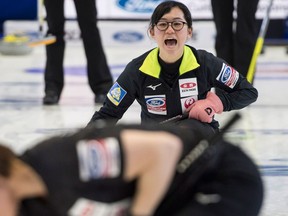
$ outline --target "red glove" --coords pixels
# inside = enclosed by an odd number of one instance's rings
[[[189,118],[193,118],[202,121],[200,122],[205,122],[210,123],[212,120],[215,113],[219,114],[222,113],[223,109],[223,105],[220,99],[216,94],[212,92],[208,92],[207,95],[206,99],[199,100],[194,103],[191,108],[189,112]]]

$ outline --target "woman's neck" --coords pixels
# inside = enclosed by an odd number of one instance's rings
[[[181,51],[173,52],[174,51],[168,52],[164,52],[160,50],[159,53],[159,57],[166,63],[173,63],[180,59],[182,57],[184,50],[183,52],[183,48]]]

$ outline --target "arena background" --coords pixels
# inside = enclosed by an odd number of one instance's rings
[[[137,45],[141,46],[149,44],[146,34],[148,20],[153,10],[162,0],[97,0],[98,17],[101,33],[106,36],[102,38],[105,46],[131,45],[133,46]],[[32,33],[38,30],[37,23],[37,0],[1,0],[0,5],[0,25],[2,25],[2,31],[0,27],[2,35],[18,32],[25,32]],[[194,27],[196,26],[193,40],[201,40],[206,41],[208,47],[213,45],[214,29],[213,18],[211,10],[210,0],[182,0],[191,10],[194,21]],[[287,0],[274,0],[272,9],[270,15],[271,18],[265,42],[266,45],[288,45],[288,5]],[[73,40],[79,38],[79,30],[75,21],[76,15],[73,0],[65,0],[65,13],[68,21],[66,27],[67,39]],[[261,20],[265,16],[267,7],[270,0],[260,0],[256,16],[258,20],[260,29]],[[45,17],[45,9],[44,14]]]
[[[0,54],[0,142],[5,143],[19,153],[22,152],[42,139],[86,126],[92,115],[100,106],[94,105],[94,95],[87,83],[86,60],[77,24],[73,0],[65,0],[66,15],[69,20],[66,26],[66,36],[68,41],[65,54],[65,87],[58,106],[43,106],[42,102],[44,85],[43,76],[46,59],[45,46],[36,46],[30,54],[18,56]],[[240,111],[244,118],[226,136],[244,150],[255,160],[262,174],[265,185],[265,198],[263,208],[260,216],[287,216],[288,194],[288,119],[287,111],[288,105],[287,95],[288,79],[287,30],[284,25],[288,12],[288,0],[274,0],[268,34],[265,43],[273,43],[272,46],[266,47],[265,52],[260,55],[257,61],[257,71],[254,84],[259,92],[259,98],[255,103]],[[107,56],[109,65],[114,78],[118,77],[130,60],[144,53],[153,42],[147,36],[148,19],[154,7],[161,1],[157,0],[97,0],[99,16],[99,25]],[[19,32],[35,33],[38,29],[37,22],[37,0],[0,0],[0,21],[3,25],[5,34]],[[213,52],[215,32],[210,6],[210,0],[192,0],[183,2],[188,4],[194,19],[194,29],[192,43],[195,48],[204,48],[209,51]],[[121,120],[122,123],[136,123],[140,121],[140,108],[136,101],[125,114]],[[257,17],[260,24],[270,0],[260,0]],[[221,126],[234,113],[233,111],[217,116]]]

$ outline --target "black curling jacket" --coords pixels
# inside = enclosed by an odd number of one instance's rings
[[[205,99],[208,91],[215,87],[225,91],[217,92],[224,106],[224,111],[237,110],[243,108],[256,101],[258,96],[257,90],[238,72],[223,60],[204,50],[197,50],[191,46],[185,45],[181,63],[178,72],[179,74],[171,87],[161,76],[162,69],[158,60],[159,48],[155,48],[132,60],[120,75],[108,93],[106,100],[100,110],[95,112],[88,125],[92,124],[98,120],[102,119],[115,123],[119,120],[135,100],[141,105],[141,119],[142,123],[149,122],[160,122],[185,112],[191,104],[200,99]],[[218,122],[214,121],[210,124],[218,127]]]
[[[108,130],[105,128],[97,128],[99,129],[81,130],[74,134],[55,137],[45,140],[23,153],[19,158],[23,161],[31,166],[43,180],[48,190],[48,197],[34,197],[30,199],[26,199],[22,201],[19,216],[55,216],[88,215],[96,215],[95,211],[101,211],[103,216],[105,211],[113,211],[113,208],[118,206],[119,202],[127,206],[126,199],[132,196],[135,190],[135,181],[127,183],[122,176],[124,168],[122,146],[119,136],[119,130],[115,129]],[[95,164],[96,159],[101,156],[103,150],[99,150],[93,142],[107,138],[115,137],[119,143],[119,154],[114,153],[114,159],[121,167],[121,171],[118,176],[112,177],[93,177],[93,173],[95,174],[103,164],[99,163]],[[86,150],[85,158],[79,151],[79,144],[84,143]],[[81,176],[83,171],[89,175],[88,179],[83,180]],[[84,160],[86,164],[90,164],[89,169],[85,169]],[[106,203],[108,206],[102,206],[101,203]],[[114,215],[108,213],[105,215]],[[70,214],[70,211],[75,212]]]

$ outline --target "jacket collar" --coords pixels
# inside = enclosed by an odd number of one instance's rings
[[[159,65],[158,58],[159,48],[157,47],[152,50],[146,57],[143,63],[139,69],[142,72],[153,77],[158,78],[159,78],[161,70],[160,63]],[[184,47],[184,52],[182,61],[179,70],[179,76],[185,73],[195,69],[199,67],[200,66],[194,54],[190,48],[186,45]]]

